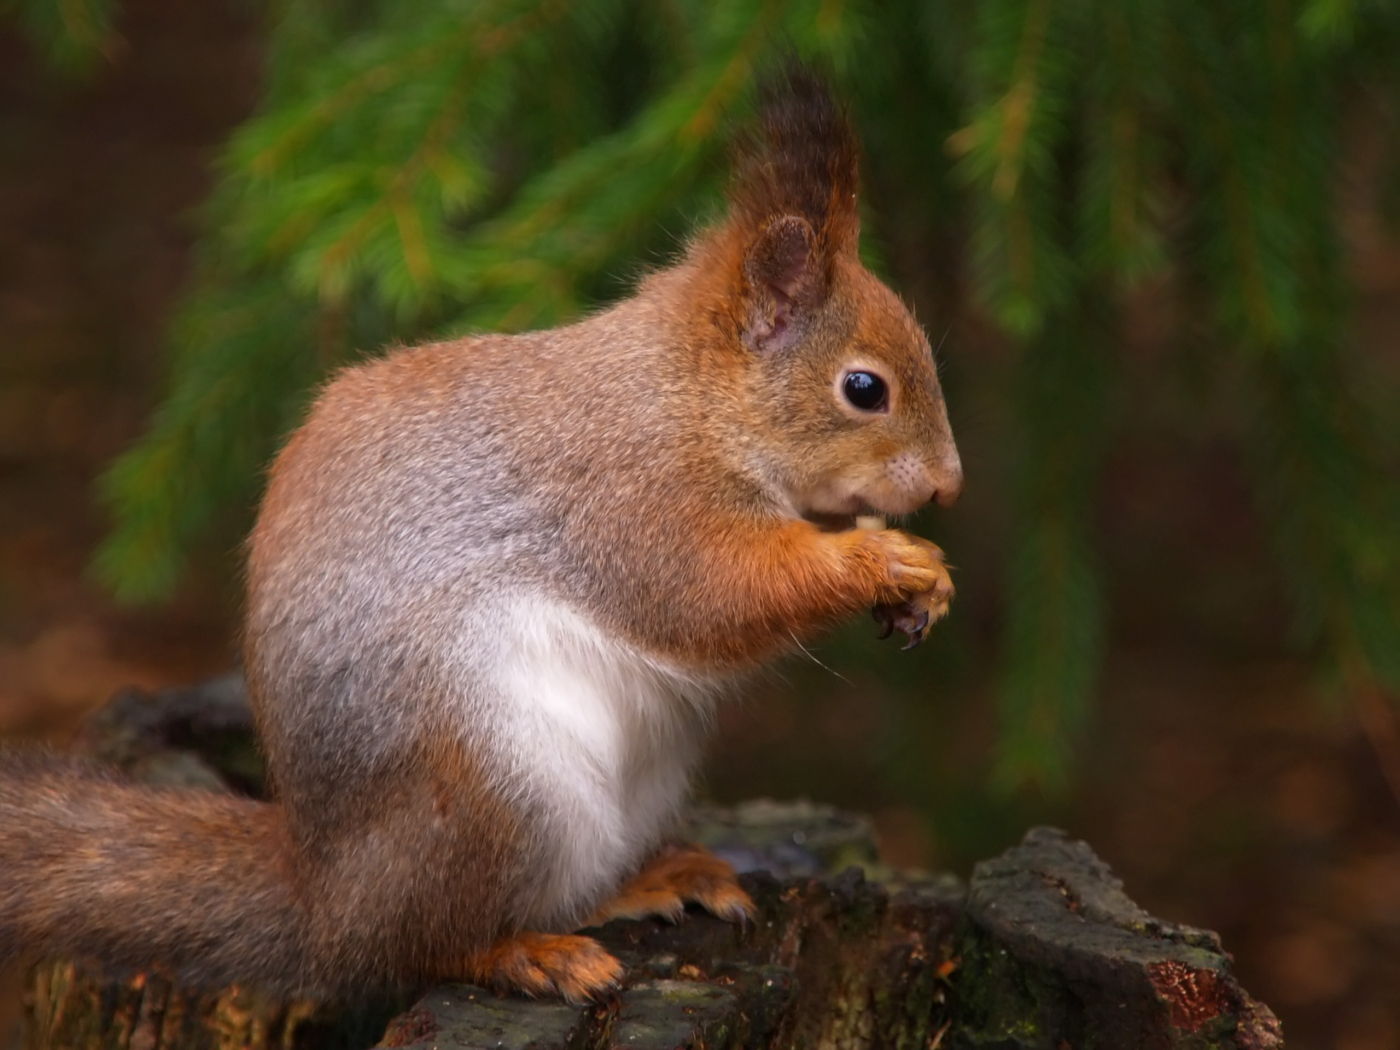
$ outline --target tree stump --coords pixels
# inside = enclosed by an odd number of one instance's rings
[[[743,929],[695,912],[681,922],[617,921],[593,931],[628,967],[625,988],[592,1008],[505,997],[466,984],[432,987],[412,1004],[387,1000],[345,1006],[279,1001],[249,989],[194,992],[147,975],[117,976],[76,961],[36,967],[29,983],[25,1039],[31,1050],[207,1050],[371,1047],[572,1050],[599,1048],[919,1047],[946,1050],[1207,1050],[1272,1050],[1283,1045],[1277,1020],[1239,987],[1215,934],[1154,920],[1130,901],[1111,872],[1086,845],[1052,829],[1034,829],[1019,846],[974,868],[970,881],[892,872],[878,863],[867,822],[817,805],[753,802],[728,810],[699,810],[692,816],[690,834],[735,863],[758,907],[758,919]],[[150,779],[255,790],[259,775],[241,688],[234,679],[188,690],[120,696],[94,720],[85,738],[88,750]]]

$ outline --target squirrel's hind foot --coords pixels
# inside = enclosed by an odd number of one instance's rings
[[[757,913],[753,901],[738,883],[734,870],[728,863],[706,850],[692,846],[667,848],[652,859],[621,890],[617,896],[598,909],[588,920],[588,925],[597,925],[618,918],[636,919],[658,917],[676,923],[682,918],[686,903],[695,903],[717,917],[731,922],[746,923]]]
[[[520,992],[533,997],[557,995],[576,1006],[599,999],[617,988],[623,976],[623,965],[594,939],[576,935],[557,935],[523,932],[503,940],[467,962],[465,977],[503,993]]]

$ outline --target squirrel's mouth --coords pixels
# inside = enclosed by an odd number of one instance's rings
[[[824,531],[845,531],[855,528],[878,530],[886,528],[886,517],[902,517],[918,509],[918,505],[901,498],[903,494],[886,485],[878,484],[843,483],[838,480],[798,494],[790,494],[789,509]]]
[[[876,531],[886,528],[885,517],[868,508],[862,508],[861,513],[841,514],[833,514],[817,512],[810,512],[804,515],[805,520],[809,521],[823,531],[830,532],[847,531],[858,528]]]

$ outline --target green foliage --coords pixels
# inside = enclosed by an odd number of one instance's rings
[[[29,38],[55,67],[71,75],[89,72],[95,67],[96,60],[113,49],[114,39],[112,32],[113,0],[0,0],[0,15],[8,15],[18,22]]]
[[[1077,732],[1082,725],[1099,669],[1103,627],[1102,596],[1091,519],[1094,510],[1099,461],[1105,442],[1105,386],[1109,331],[1100,305],[1086,299],[1056,313],[1022,346],[1016,397],[1019,456],[1014,480],[1016,521],[1027,523],[1013,538],[1006,565],[1007,612],[1000,697],[1002,739],[997,781],[1010,787],[1031,779],[1053,790],[1064,787]]]
[[[1300,633],[1351,675],[1400,685],[1394,479],[1378,469],[1379,441],[1354,403],[1335,197],[1339,130],[1359,85],[1395,93],[1400,10],[1383,0],[981,0],[976,6],[941,0],[435,0],[338,4],[284,0],[269,4],[263,105],[230,139],[206,217],[202,277],[175,326],[168,393],[144,438],[114,465],[103,486],[116,522],[97,559],[104,579],[133,599],[168,595],[202,541],[232,542],[255,500],[260,470],[322,376],[354,353],[442,334],[551,325],[620,293],[638,260],[656,259],[716,205],[723,137],[763,65],[792,48],[835,71],[869,145],[870,249],[902,288],[928,287],[927,273],[960,258],[980,305],[1017,351],[1014,528],[1006,559],[1001,781],[1062,783],[1094,691],[1105,622],[1094,519],[1104,449],[1112,438],[1108,396],[1123,297],[1149,278],[1185,287],[1195,332],[1235,365],[1260,498],[1292,593]],[[109,33],[102,0],[8,0],[38,40],[67,61],[96,50]]]

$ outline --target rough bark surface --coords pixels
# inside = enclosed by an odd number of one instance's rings
[[[75,962],[41,964],[30,979],[27,1047],[162,1050],[366,1047],[573,1050],[600,1048],[924,1047],[948,1050],[1273,1049],[1283,1045],[1274,1015],[1239,988],[1215,934],[1154,920],[1130,901],[1113,873],[1085,846],[1052,829],[1034,829],[1018,847],[977,866],[967,887],[952,878],[898,875],[878,864],[867,822],[814,805],[754,802],[729,810],[697,810],[690,833],[734,862],[759,907],[759,919],[744,930],[695,912],[680,923],[616,921],[594,932],[628,966],[628,981],[618,995],[589,1009],[505,997],[467,985],[434,986],[413,1003],[359,1003],[352,1008],[279,1002],[242,988],[190,993],[148,975],[118,976]],[[237,680],[220,680],[197,689],[118,697],[89,727],[87,748],[149,779],[256,789],[259,774],[245,706]]]
[[[957,943],[960,962],[956,982],[957,1039],[950,1046],[1038,1050],[1042,1048],[1177,1050],[1236,1047],[1246,1050],[1269,1050],[1283,1046],[1280,1026],[1271,1012],[1246,994],[1230,972],[1230,959],[1214,933],[1164,922],[1149,915],[1126,897],[1120,881],[1087,845],[1051,828],[1036,828],[1018,846],[973,868]]]

